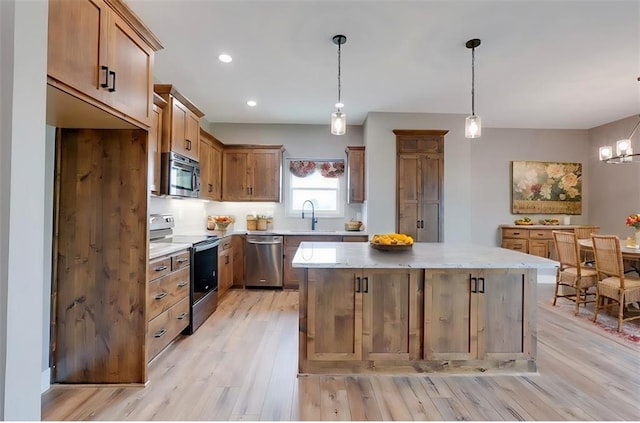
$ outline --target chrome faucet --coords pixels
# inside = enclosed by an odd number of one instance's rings
[[[316,217],[315,216],[315,210],[313,202],[310,200],[306,200],[303,202],[302,209],[302,219],[305,219],[304,210],[306,203],[310,204],[312,209],[311,224],[311,229],[312,231],[316,229],[316,225],[318,221]]]

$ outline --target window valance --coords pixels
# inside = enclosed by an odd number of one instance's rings
[[[290,160],[289,170],[295,176],[304,178],[318,171],[323,177],[332,178],[338,177],[344,174],[345,166],[344,160],[334,160],[330,161],[326,160],[313,161],[309,160]]]

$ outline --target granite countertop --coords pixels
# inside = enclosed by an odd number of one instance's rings
[[[235,230],[231,235],[235,234],[238,235],[272,235],[295,236],[307,236],[311,235],[316,236],[368,236],[367,231],[354,231],[338,230],[334,231],[330,230],[317,230],[313,231],[309,230],[300,230],[278,229],[270,229],[262,231],[254,230]]]
[[[559,264],[552,260],[497,247],[461,244],[439,243],[414,243],[412,248],[406,251],[390,252],[374,250],[367,242],[302,242],[297,250],[292,262],[293,268],[426,268],[555,268]]]

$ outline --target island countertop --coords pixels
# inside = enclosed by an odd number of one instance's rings
[[[438,269],[447,268],[554,268],[558,266],[558,262],[551,260],[502,248],[476,245],[445,243],[414,243],[411,249],[404,251],[378,251],[371,247],[368,242],[302,242],[297,250],[292,262],[293,268],[381,268],[386,269],[403,268]]]

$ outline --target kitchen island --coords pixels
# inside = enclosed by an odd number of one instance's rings
[[[299,373],[352,373],[375,372],[398,373],[435,372],[536,372],[536,295],[537,269],[557,267],[554,261],[501,248],[437,243],[416,243],[406,251],[377,251],[365,242],[302,242],[291,264],[304,269],[304,279],[299,290]]]

